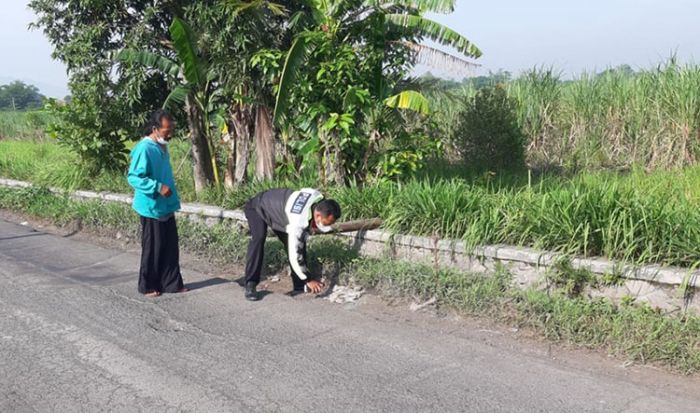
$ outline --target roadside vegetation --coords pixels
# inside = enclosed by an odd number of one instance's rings
[[[17,139],[35,141],[47,141],[48,137],[46,133],[46,129],[53,119],[52,115],[44,111],[32,110],[30,111],[0,111],[0,141],[7,139]]]
[[[654,263],[692,267],[700,263],[700,181],[700,167],[648,173],[636,169],[624,175],[611,172],[582,173],[571,177],[545,176],[474,174],[470,177],[436,178],[441,171],[423,170],[424,175],[398,182],[388,181],[369,186],[329,186],[326,191],[340,202],[348,219],[378,217],[384,218],[386,229],[402,233],[460,239],[468,246],[504,243],[552,250],[571,255],[598,256],[638,263]],[[11,140],[0,141],[0,176],[30,181],[43,186],[129,193],[123,174],[104,173],[93,176],[76,166],[77,159],[71,152],[54,144]],[[182,166],[179,170],[178,185],[184,200],[205,202],[228,208],[240,208],[256,191],[279,186],[313,186],[316,182],[312,176],[254,182],[231,191],[212,189],[195,194],[189,168]],[[178,142],[170,148],[176,169],[186,154],[186,143]]]
[[[449,91],[448,98],[435,99],[437,124],[442,125],[441,133],[457,145],[453,148],[460,154],[469,148],[469,141],[475,134],[503,136],[502,129],[496,128],[512,117],[516,119],[517,129],[511,129],[510,136],[517,138],[520,133],[524,135],[528,167],[537,170],[546,170],[569,175],[584,171],[598,170],[625,171],[635,168],[642,168],[648,171],[696,165],[700,159],[700,93],[700,67],[694,64],[682,64],[672,57],[653,68],[636,71],[625,65],[600,72],[583,74],[566,81],[555,68],[535,68],[513,79],[508,73],[496,73],[477,82],[470,78],[460,83],[431,80],[439,89]],[[504,107],[496,104],[480,105],[480,101],[494,98],[483,93],[485,85],[500,86],[511,101],[510,107]],[[493,121],[493,126],[481,124],[479,129],[471,127],[475,122],[463,122],[476,112],[482,119],[496,116],[501,122]]]

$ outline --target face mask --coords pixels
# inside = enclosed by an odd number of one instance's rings
[[[330,232],[333,230],[332,226],[326,226],[318,222],[316,222],[316,228],[319,232],[326,233]]]
[[[158,144],[166,146],[169,142],[156,131],[155,127],[153,131],[155,135],[156,134],[155,140]]]

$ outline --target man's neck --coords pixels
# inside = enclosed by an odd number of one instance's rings
[[[148,138],[159,145],[162,148],[160,149],[167,150],[166,145],[164,145],[158,142],[158,139],[155,134],[152,134],[147,136],[147,138]]]

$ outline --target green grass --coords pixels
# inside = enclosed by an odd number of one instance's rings
[[[5,139],[19,139],[42,140],[46,139],[45,130],[52,116],[42,111],[29,111],[25,112],[5,111],[0,111],[0,140]]]
[[[344,211],[344,219],[379,217],[385,219],[385,228],[395,232],[460,239],[469,247],[488,244],[510,244],[552,250],[571,255],[599,256],[639,263],[654,263],[695,267],[700,261],[700,175],[700,166],[649,174],[637,169],[623,176],[611,173],[582,174],[573,178],[545,177],[529,180],[525,177],[494,177],[489,175],[470,178],[436,179],[418,179],[400,183],[388,183],[362,188],[354,187],[328,188],[327,193],[339,201]],[[88,176],[77,166],[76,159],[70,152],[54,144],[0,140],[0,176],[31,181],[40,185],[131,193],[124,176],[112,174]],[[177,178],[178,188],[184,201],[199,201],[230,208],[239,208],[254,194],[267,188],[285,186],[290,187],[317,186],[313,179],[252,183],[232,191],[210,190],[195,197],[192,187],[190,164],[186,162]],[[176,169],[187,150],[187,142],[177,142],[171,145],[173,164]]]
[[[0,176],[7,178],[30,181],[39,185],[72,189],[91,189],[101,191],[128,192],[129,188],[124,176],[113,174],[102,174],[98,176],[91,176],[84,169],[80,167],[78,158],[65,148],[51,142],[35,142],[24,140],[1,140],[0,145]]]
[[[602,75],[584,74],[570,81],[564,81],[556,70],[545,68],[535,69],[504,85],[509,95],[514,99],[520,127],[528,139],[528,159],[533,168],[557,167],[572,171],[629,168],[637,164],[654,170],[692,165],[700,161],[700,142],[697,138],[700,133],[700,66],[694,64],[680,65],[672,58],[652,69],[642,71],[631,76],[623,71],[608,71]],[[454,129],[465,104],[477,91],[472,87],[465,87],[455,92],[461,97],[456,100],[440,99],[434,103],[438,125],[445,125],[442,132],[447,136],[454,136],[458,131]]]
[[[502,269],[490,276],[468,273],[416,263],[399,262],[386,259],[362,258],[336,238],[312,238],[310,256],[314,268],[322,268],[327,276],[337,276],[341,281],[373,289],[385,295],[425,300],[435,297],[440,309],[453,309],[463,313],[491,318],[508,325],[527,329],[549,340],[592,349],[603,350],[615,356],[635,362],[661,364],[677,371],[689,374],[700,371],[700,318],[695,315],[665,315],[643,304],[639,305],[628,299],[618,306],[606,299],[590,300],[572,295],[566,286],[550,291],[520,290],[512,286],[510,275]],[[93,201],[80,202],[36,188],[18,190],[0,188],[0,209],[14,210],[51,220],[59,225],[80,219],[84,228],[108,236],[119,232],[134,239],[138,239],[139,225],[137,217],[127,205],[109,204]],[[222,223],[211,228],[184,220],[178,220],[181,248],[221,262],[241,264],[244,260],[247,238],[236,226]],[[266,253],[267,271],[277,271],[286,266],[286,259],[280,243],[272,242]],[[570,278],[579,279],[582,275],[572,274]],[[562,265],[559,271],[567,271],[567,265]]]
[[[583,175],[569,180],[551,178],[545,179],[532,186],[516,186],[506,181],[502,183],[468,182],[463,180],[413,181],[398,185],[387,185],[363,191],[341,189],[333,193],[352,217],[377,215],[385,219],[385,227],[397,232],[463,239],[468,246],[500,243],[527,246],[589,256],[603,256],[623,260],[693,266],[700,262],[700,253],[696,247],[700,241],[699,168],[691,168],[680,171],[660,172],[652,175],[636,172],[624,177],[608,174]]]

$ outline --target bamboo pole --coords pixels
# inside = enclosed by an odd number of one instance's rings
[[[329,234],[358,231],[365,230],[370,230],[375,229],[381,226],[383,222],[381,218],[372,218],[374,219],[369,219],[350,221],[339,223],[337,223],[332,226],[333,230],[327,233],[322,233],[318,231],[314,231],[315,235]]]

